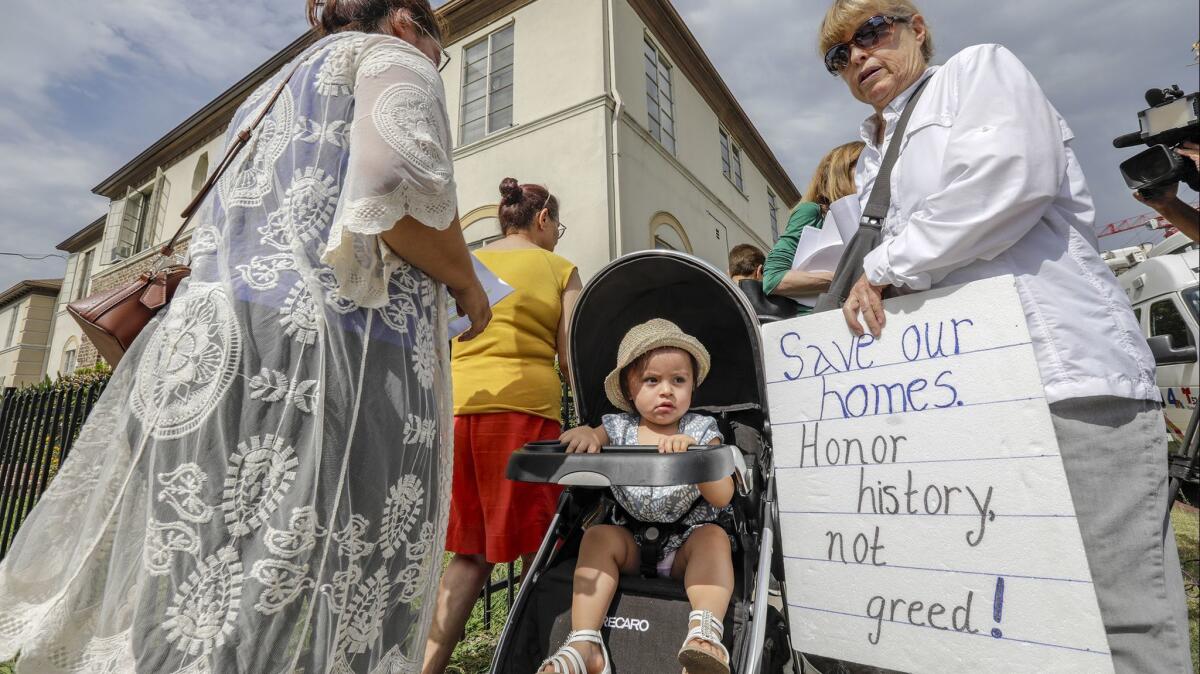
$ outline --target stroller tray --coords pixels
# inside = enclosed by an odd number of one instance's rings
[[[564,445],[556,441],[531,442],[513,453],[509,460],[506,475],[514,481],[593,487],[626,486],[663,486],[704,483],[728,477],[744,466],[739,449],[732,445],[696,446],[681,454],[660,454],[655,446],[605,446],[596,454],[566,454]]]

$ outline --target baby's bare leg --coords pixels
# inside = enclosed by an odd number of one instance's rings
[[[728,534],[718,525],[708,524],[700,527],[691,534],[679,550],[673,563],[671,577],[683,580],[687,594],[693,610],[708,610],[719,620],[723,619],[733,592],[734,573]]]
[[[572,631],[585,629],[599,630],[617,588],[621,573],[634,573],[637,569],[639,556],[636,544],[631,533],[623,527],[612,525],[599,525],[589,528],[584,534],[574,575],[572,609]],[[570,644],[584,659],[589,673],[602,671],[604,659],[598,644],[579,641]],[[552,668],[548,666],[541,672],[553,672]]]
[[[700,527],[691,534],[677,553],[672,567],[671,578],[682,579],[693,610],[708,610],[719,621],[723,620],[733,591],[734,572],[728,535],[722,528],[714,524],[708,524]],[[719,658],[724,659],[724,655],[715,646],[694,638],[691,643]],[[695,627],[697,623],[693,621],[689,628]]]
[[[599,629],[617,588],[621,573],[632,573],[637,570],[639,555],[632,533],[619,525],[597,525],[588,529],[583,537],[574,577],[572,612],[572,629]]]

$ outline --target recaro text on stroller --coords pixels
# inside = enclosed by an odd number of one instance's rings
[[[716,479],[733,473],[741,482],[733,503],[735,514],[735,591],[725,621],[725,644],[731,652],[731,671],[741,674],[782,671],[791,656],[785,616],[767,602],[772,577],[783,591],[781,556],[776,541],[777,514],[758,321],[744,296],[723,274],[698,258],[667,251],[646,251],[623,256],[606,266],[583,288],[571,326],[570,351],[575,399],[581,423],[597,426],[603,414],[616,411],[603,394],[603,380],[615,361],[619,340],[630,327],[656,317],[666,318],[702,341],[714,356],[712,370],[693,400],[693,409],[717,418],[728,446],[692,449],[683,456],[659,455],[654,448],[605,448],[600,454],[566,455],[556,443],[535,443],[513,454],[508,466],[509,479],[570,485],[560,500],[557,513],[518,594],[493,659],[492,671],[498,674],[530,674],[569,632],[573,569],[584,526],[592,522],[608,498],[607,485],[681,485]],[[623,577],[602,631],[610,652],[614,674],[678,671],[674,656],[686,630],[689,607],[681,582],[657,578]]]

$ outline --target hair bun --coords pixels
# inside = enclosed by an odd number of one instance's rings
[[[501,202],[504,205],[515,205],[521,202],[524,194],[523,190],[516,179],[509,177],[505,177],[500,184],[499,190],[502,197]]]

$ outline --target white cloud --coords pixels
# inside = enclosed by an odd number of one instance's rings
[[[1188,65],[1200,15],[1200,6],[1168,0],[1149,0],[1137,3],[1097,3],[1092,0],[1013,0],[1003,3],[964,2],[960,0],[917,0],[932,28],[937,50],[935,61],[942,61],[969,44],[996,42],[1007,45],[1029,68],[1076,133],[1074,144],[1096,201],[1099,225],[1141,213],[1146,209],[1131,198],[1118,173],[1117,164],[1136,150],[1113,150],[1111,138],[1136,128],[1136,112],[1145,107],[1141,94],[1148,88],[1178,83],[1188,91],[1196,91],[1200,72]],[[859,124],[871,110],[852,99],[841,82],[825,73],[816,48],[817,33],[827,2],[801,3],[796,0],[676,0],[676,6],[797,185],[805,185],[820,156],[832,146],[857,138]],[[1104,243],[1122,243],[1130,237],[1116,237]]]
[[[90,195],[90,188],[192,112],[306,30],[301,3],[286,0],[56,0],[52,2],[19,2],[5,7],[5,21],[0,30],[0,90],[7,94],[0,108],[0,227],[0,250],[43,253],[106,210],[106,200]],[[0,259],[0,290],[23,277],[61,275],[62,261],[32,263],[6,256]]]
[[[52,253],[53,245],[104,212],[104,200],[89,195],[90,188],[208,100],[302,33],[306,29],[300,0],[29,0],[7,4],[0,34],[0,144],[0,250]],[[998,42],[1008,45],[1029,67],[1076,132],[1076,148],[1095,195],[1101,222],[1123,219],[1144,209],[1128,196],[1115,165],[1133,151],[1112,150],[1110,138],[1133,128],[1145,88],[1179,83],[1191,91],[1197,87],[1197,68],[1186,68],[1200,13],[1196,3],[1156,0],[1135,3],[1097,3],[1092,0],[1013,0],[1003,3],[926,0],[919,3],[932,24],[942,60],[969,43]],[[825,4],[793,0],[673,0],[797,185],[804,185],[823,151],[853,138],[868,110],[850,98],[841,82],[825,74],[814,44]],[[28,264],[0,257],[0,289],[22,277],[57,275],[62,263]]]

